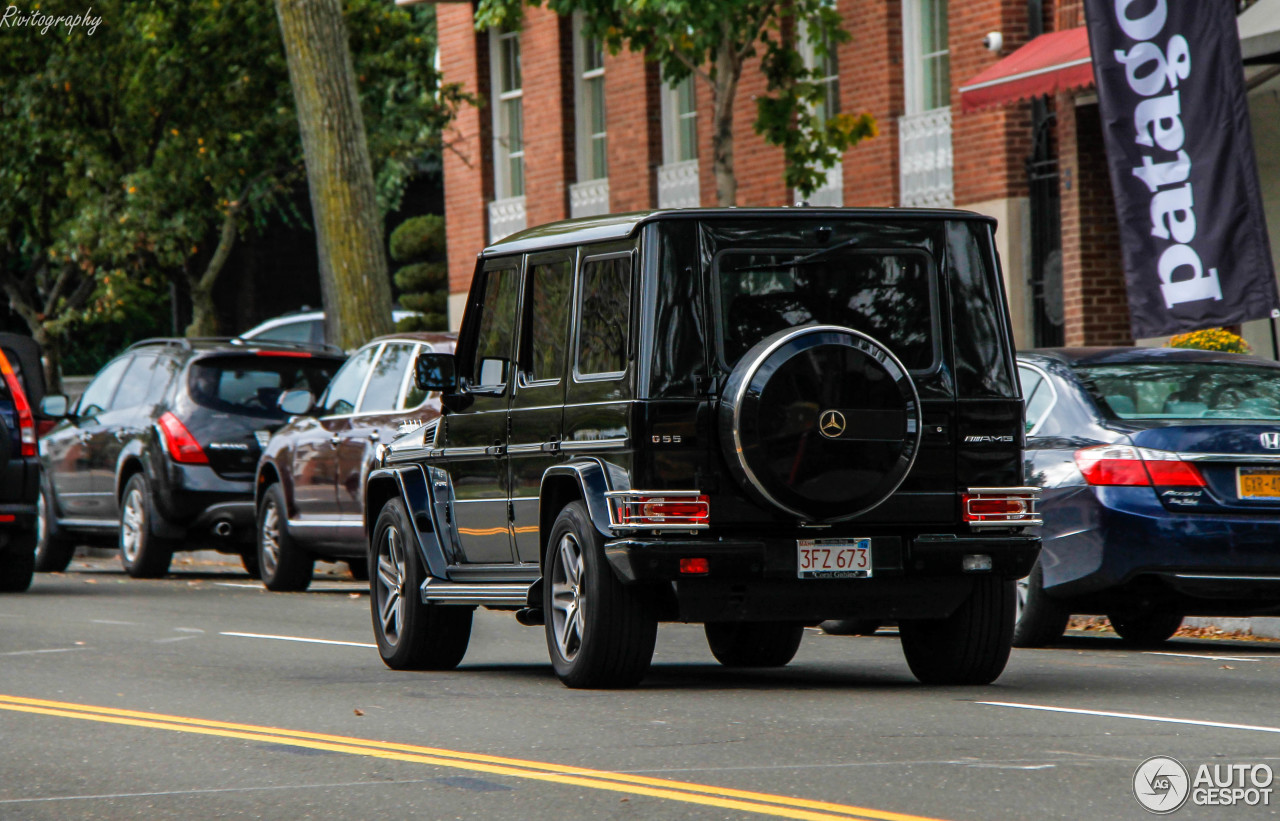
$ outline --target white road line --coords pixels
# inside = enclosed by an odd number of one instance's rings
[[[980,705],[1015,708],[1029,710],[1053,712],[1101,717],[1117,718],[1224,729],[1243,730],[1270,733],[1280,733],[1280,727],[1231,723],[1148,715],[1142,714],[1092,710],[1017,703],[980,701],[975,703]]]
[[[90,623],[99,624],[111,625],[130,626],[136,626],[135,622],[100,619],[92,619]]]
[[[184,635],[182,636],[168,638],[155,640],[155,643],[173,643],[196,638],[196,635]]]
[[[367,648],[377,648],[376,644],[299,637],[235,632],[222,632],[218,635],[233,637],[267,639],[331,645],[348,646]]]
[[[238,583],[216,582],[215,585],[224,587],[250,589],[265,590],[265,587],[260,583]]]
[[[172,629],[176,632],[190,633],[197,634],[203,634],[205,631],[199,628],[183,627],[177,627]]]
[[[22,655],[45,654],[70,652],[87,649],[83,647],[76,647],[74,648],[68,648],[46,649],[4,652],[6,653],[0,653],[0,656],[17,656]]]
[[[1239,657],[1215,655],[1204,655],[1156,651],[1145,651],[1144,654],[1182,658],[1245,662],[1257,662],[1265,660],[1273,660],[1270,658],[1248,657]]]

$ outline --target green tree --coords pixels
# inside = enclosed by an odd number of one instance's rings
[[[403,264],[393,275],[395,284],[402,292],[400,302],[407,309],[418,312],[421,316],[409,317],[397,323],[397,329],[402,331],[425,330],[447,330],[447,268],[443,217],[436,215],[425,215],[407,219],[390,234],[390,259]]]
[[[823,90],[797,48],[797,36],[808,36],[819,59],[850,38],[831,0],[545,0],[546,6],[561,16],[583,11],[586,33],[603,41],[615,54],[624,46],[659,64],[665,81],[675,83],[691,75],[710,87],[712,102],[712,164],[719,206],[737,205],[733,116],[742,70],[747,59],[760,55],[769,93],[758,98],[755,131],[785,152],[787,183],[806,196],[821,184],[822,174],[845,150],[876,133],[875,121],[867,114],[839,114],[825,118],[820,115]],[[541,7],[543,0],[479,0],[476,15],[477,27],[518,27],[525,2]]]
[[[214,333],[213,292],[236,240],[246,232],[261,229],[273,216],[302,219],[289,211],[290,196],[304,178],[301,141],[275,11],[269,4],[200,0],[103,0],[92,8],[102,21],[91,36],[84,30],[0,29],[0,287],[48,354],[55,373],[63,339],[71,329],[97,321],[117,322],[135,298],[121,307],[119,293],[145,288],[164,296],[170,279],[183,279],[192,299],[192,336]],[[379,209],[393,209],[425,153],[440,150],[442,128],[463,96],[457,86],[440,87],[428,56],[434,44],[434,17],[430,8],[402,9],[380,0],[348,0],[347,11],[361,103],[368,125]],[[66,1],[41,4],[47,14],[84,13]]]

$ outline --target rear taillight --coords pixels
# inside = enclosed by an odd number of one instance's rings
[[[1018,527],[1037,526],[1043,523],[1036,508],[1039,497],[1039,489],[1034,487],[1014,487],[1010,488],[969,488],[962,496],[962,514],[964,520],[973,528],[994,527]]]
[[[296,351],[277,351],[257,350],[254,355],[265,357],[306,358],[312,358],[312,354],[308,352]]]
[[[158,420],[158,426],[163,436],[169,456],[176,462],[182,464],[208,464],[207,456],[199,444],[181,421],[172,412],[166,412]]]
[[[660,529],[664,528],[691,529],[707,528],[709,521],[709,498],[697,491],[618,491],[608,493],[614,518],[613,526],[624,529]]]
[[[1206,483],[1197,465],[1182,460],[1177,453],[1123,445],[1101,445],[1075,451],[1075,461],[1087,483],[1094,486],[1206,487]]]
[[[34,417],[31,406],[7,358],[0,352],[0,371],[9,390],[13,400],[19,427],[20,441],[20,452],[23,457],[35,456],[37,452],[36,441],[37,437]]]

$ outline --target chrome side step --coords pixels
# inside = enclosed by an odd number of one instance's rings
[[[527,583],[496,583],[492,584],[451,582],[434,578],[427,578],[420,588],[423,603],[434,603],[460,605],[506,605],[524,607],[527,603],[528,594],[531,584]]]

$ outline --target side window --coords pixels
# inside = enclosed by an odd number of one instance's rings
[[[412,375],[409,375],[406,392],[397,406],[398,410],[407,410],[416,408],[423,404],[426,400],[428,393],[418,388]],[[433,351],[429,345],[420,345],[412,350],[409,364],[411,370],[419,354]]]
[[[315,323],[307,320],[299,320],[278,325],[256,335],[254,339],[269,341],[307,343],[311,341],[312,327]]]
[[[394,409],[404,381],[406,370],[412,364],[414,347],[412,344],[387,344],[373,368],[369,382],[359,407],[360,413],[373,413],[388,412]]]
[[[507,381],[515,326],[518,283],[518,271],[515,267],[487,271],[485,281],[475,356],[470,373],[474,387],[503,388]]]
[[[566,360],[568,323],[572,302],[572,267],[569,259],[560,259],[531,265],[526,278],[525,313],[522,329],[520,366],[529,382],[556,382],[562,377]]]
[[[577,341],[577,373],[583,376],[616,377],[626,370],[628,336],[630,315],[631,259],[629,255],[589,260],[582,265],[580,295],[578,308],[579,322]]]
[[[148,399],[150,382],[153,378],[157,357],[153,355],[141,354],[134,358],[122,376],[119,388],[111,401],[110,410],[119,410],[131,408],[145,404]]]
[[[1050,383],[1034,370],[1019,367],[1019,375],[1025,399],[1025,425],[1028,432],[1032,431],[1039,425],[1053,405],[1055,395]]]
[[[78,405],[77,415],[81,417],[94,416],[104,411],[109,405],[110,400],[124,372],[132,361],[133,357],[125,357],[114,361],[107,365],[94,379],[85,390]]]
[[[347,361],[334,377],[329,386],[322,403],[325,415],[341,415],[353,413],[355,409],[371,363],[379,346],[374,345],[360,351]]]

